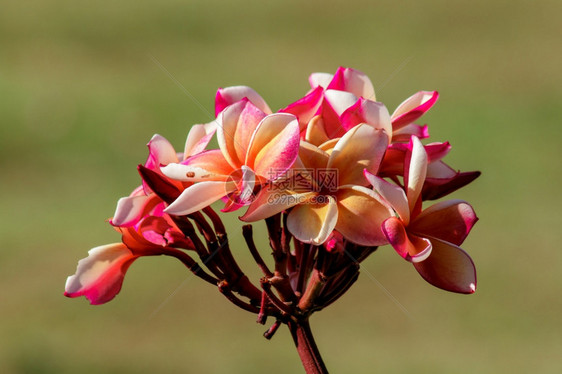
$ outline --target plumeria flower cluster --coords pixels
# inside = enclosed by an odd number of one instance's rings
[[[86,259],[79,261],[76,273],[68,278],[65,293],[69,297],[85,296],[92,304],[102,304],[114,298],[120,291],[126,270],[140,256],[166,255],[179,259],[197,276],[214,285],[235,305],[258,315],[258,322],[264,323],[269,315],[276,321],[265,334],[269,339],[282,323],[289,326],[307,372],[326,372],[310,331],[307,317],[341,297],[358,278],[360,263],[380,246],[388,244],[430,284],[456,293],[473,293],[476,289],[476,273],[471,257],[460,247],[478,218],[469,203],[461,200],[442,200],[428,207],[425,202],[441,198],[473,181],[481,173],[457,171],[442,160],[452,148],[448,142],[421,142],[429,137],[428,127],[418,121],[439,100],[437,91],[421,91],[408,98],[390,114],[385,105],[376,100],[374,87],[368,77],[358,70],[340,67],[334,74],[314,73],[309,77],[310,89],[303,97],[274,113],[263,98],[248,86],[237,86],[218,89],[215,99],[215,119],[207,124],[192,126],[183,151],[179,154],[165,138],[157,134],[148,142],[149,154],[147,161],[138,167],[143,183],[128,196],[120,199],[110,224],[123,236],[121,242],[93,248]],[[243,234],[250,252],[264,275],[257,285],[253,284],[239,267],[231,250],[224,225],[210,204],[223,202],[222,214],[236,214],[245,222],[265,221],[273,254],[274,268],[267,266],[254,242],[252,224],[243,226]],[[214,136],[219,149],[207,149]]]

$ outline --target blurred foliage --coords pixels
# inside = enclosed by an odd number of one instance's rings
[[[458,169],[483,171],[481,179],[451,196],[472,202],[481,220],[463,246],[473,256],[479,272],[479,289],[473,297],[450,294],[431,288],[387,245],[366,261],[359,281],[343,299],[311,319],[317,340],[329,368],[335,373],[560,373],[562,344],[562,281],[560,241],[561,128],[562,54],[560,47],[562,2],[556,1],[380,1],[236,2],[204,1],[25,1],[5,0],[0,15],[0,239],[0,371],[4,373],[148,373],[152,372],[235,373],[283,373],[303,370],[287,330],[283,329],[269,342],[260,336],[266,327],[254,323],[255,317],[236,309],[215,290],[190,276],[180,264],[166,258],[141,259],[131,267],[120,296],[106,306],[90,307],[84,299],[70,300],[62,296],[64,281],[90,247],[120,240],[104,220],[112,214],[117,198],[128,194],[140,181],[134,166],[146,159],[146,143],[154,133],[161,133],[180,149],[190,124],[209,122],[216,88],[238,84],[253,86],[274,109],[282,107],[306,93],[308,74],[314,71],[334,72],[340,64],[367,72],[375,84],[378,99],[392,110],[404,99],[419,90],[439,90],[442,98],[425,118],[434,141],[450,140],[454,148],[447,161]],[[243,245],[235,212],[229,219],[233,247],[254,279],[259,276]],[[268,252],[264,236],[260,238],[264,254]]]

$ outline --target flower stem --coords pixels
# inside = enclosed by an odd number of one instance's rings
[[[288,325],[305,371],[308,374],[327,374],[328,371],[322,359],[313,337],[308,320],[293,321],[289,321]]]

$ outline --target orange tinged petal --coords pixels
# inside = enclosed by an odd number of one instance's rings
[[[392,210],[382,201],[378,195],[368,188],[359,186],[343,186],[337,191],[336,196],[338,208],[338,221],[335,229],[348,239],[356,244],[370,246],[383,245],[388,243],[380,227],[384,221],[393,215]]]
[[[388,138],[386,134],[383,130],[378,130],[366,124],[361,124],[351,129],[338,141],[331,154],[328,163],[327,168],[333,168],[339,170],[339,185],[349,184],[362,185],[368,185],[363,173],[365,169],[375,175],[388,145]]]

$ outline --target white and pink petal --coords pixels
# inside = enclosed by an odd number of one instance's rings
[[[201,181],[220,180],[224,181],[235,171],[224,157],[223,153],[219,150],[209,150],[197,154],[185,160],[181,163],[173,163],[166,166],[161,169],[162,173],[167,177],[176,180],[185,182],[189,181],[192,182]]]
[[[93,305],[103,304],[111,300],[118,294],[121,289],[124,277],[127,270],[133,261],[140,256],[133,254],[123,243],[115,243],[107,245],[96,247],[90,250],[87,257],[79,261],[75,274],[67,278],[64,295],[68,297],[74,297],[85,296],[89,301]]]
[[[245,164],[253,169],[258,176],[263,177],[268,180],[274,180],[285,175],[286,171],[292,166],[298,156],[300,140],[300,130],[298,122],[294,115],[286,113],[275,113],[264,118],[255,131],[250,142],[245,160]]]
[[[341,125],[347,130],[348,130],[359,124],[364,123],[368,124],[377,129],[383,129],[389,138],[389,143],[392,136],[393,131],[389,113],[386,107],[382,103],[364,99],[365,98],[361,98],[354,104],[345,110],[340,117]]]
[[[268,114],[273,113],[263,98],[253,89],[247,86],[241,86],[234,86],[223,88],[218,88],[215,99],[215,116],[218,117],[219,113],[229,106],[243,99],[247,99],[262,111]]]
[[[392,135],[392,143],[397,143],[408,142],[410,141],[412,134],[420,139],[425,139],[429,137],[428,125],[425,125],[410,124],[402,127],[397,130],[393,130]]]
[[[124,197],[119,199],[117,205],[116,210],[113,217],[110,221],[111,225],[125,227],[136,225],[137,222],[161,201],[154,193],[147,196],[143,195]]]
[[[155,134],[151,139],[147,145],[149,150],[149,155],[147,160],[145,164],[145,167],[152,170],[158,170],[161,165],[166,165],[170,163],[179,162],[176,152],[170,142],[159,134]]]
[[[324,93],[324,102],[322,106],[321,114],[324,121],[325,131],[330,139],[342,136],[346,130],[341,124],[340,117],[346,109],[350,107],[358,101],[358,97],[348,92],[336,90],[326,90]]]
[[[356,96],[371,100],[376,100],[374,88],[368,76],[362,72],[358,70],[350,68],[339,67],[327,88],[330,89],[350,92]]]
[[[234,169],[240,168],[243,164],[249,147],[250,141],[258,125],[266,116],[266,114],[246,99],[244,99],[226,108],[218,117],[217,139],[219,144],[220,149],[224,157]]]
[[[310,75],[308,80],[311,87],[313,89],[320,87],[324,88],[328,87],[334,76],[332,74],[320,72],[315,72]]]
[[[194,184],[186,188],[174,202],[167,207],[164,211],[169,214],[176,215],[187,215],[198,211],[206,207],[219,200],[223,197],[237,189],[237,184],[232,181],[225,182],[223,181],[202,181]]]
[[[365,170],[365,177],[373,187],[373,190],[380,195],[383,200],[388,203],[397,214],[405,225],[408,225],[410,217],[410,212],[407,198],[403,188],[395,184],[390,183],[383,179]]]
[[[405,156],[404,167],[404,182],[406,189],[406,194],[409,202],[410,212],[413,212],[421,192],[426,177],[428,160],[427,159],[427,154],[420,140],[416,137],[412,136],[408,149]]]
[[[437,100],[439,95],[437,91],[420,91],[407,99],[398,106],[391,117],[394,130],[396,130],[413,122],[419,118],[433,106]]]
[[[193,155],[203,152],[212,138],[216,131],[218,124],[216,120],[206,124],[199,124],[192,126],[188,134],[184,148],[184,153],[183,158],[185,159]]]

